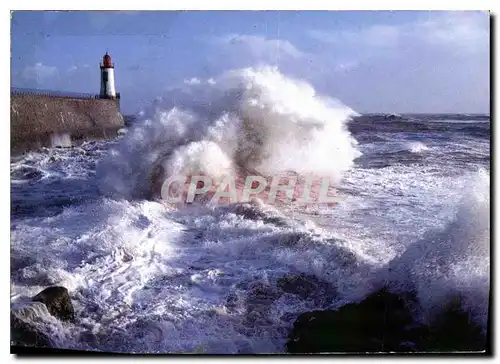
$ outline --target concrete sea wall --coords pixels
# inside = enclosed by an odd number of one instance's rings
[[[119,99],[100,99],[92,95],[84,96],[56,96],[45,93],[11,93],[11,152],[15,153],[42,147],[65,146],[74,145],[88,139],[115,137],[118,130],[124,127],[124,120],[120,110]]]

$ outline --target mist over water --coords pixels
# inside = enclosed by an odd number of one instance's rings
[[[471,312],[473,318],[485,329],[487,325],[487,318],[489,303],[490,240],[490,206],[489,195],[490,187],[488,174],[485,170],[481,169],[476,173],[466,176],[466,186],[461,190],[463,194],[454,217],[444,228],[427,231],[420,240],[411,244],[402,255],[390,263],[390,277],[391,283],[400,289],[416,292],[420,302],[426,311],[423,319],[431,319],[442,313],[444,306],[457,296],[462,300],[462,304]]]
[[[423,309],[415,319],[425,322],[440,314],[446,302],[459,298],[473,320],[486,330],[489,288],[490,222],[489,184],[490,158],[489,123],[465,116],[447,122],[442,116],[411,117],[394,120],[385,116],[361,116],[338,100],[317,94],[312,86],[302,81],[291,79],[271,67],[228,71],[220,76],[166,91],[122,137],[107,141],[88,142],[71,149],[48,148],[11,159],[12,216],[11,227],[11,307],[25,307],[28,298],[49,285],[67,286],[76,309],[76,323],[60,323],[38,306],[26,310],[43,332],[50,333],[56,347],[128,352],[281,353],[293,322],[303,311],[338,307],[357,301],[385,284],[395,291],[410,291],[416,295]],[[329,176],[343,199],[336,206],[297,207],[293,205],[271,206],[264,201],[234,204],[170,206],[158,200],[159,185],[168,176],[205,174],[218,181],[228,175],[240,178],[253,173],[267,177],[291,171],[300,175]],[[304,296],[277,289],[281,277],[300,274],[313,275],[322,289]]]
[[[214,181],[219,181],[225,176],[245,176],[251,174],[270,176],[289,171],[302,175],[316,175],[328,177],[335,183],[340,181],[343,173],[353,165],[353,160],[360,154],[356,147],[357,143],[346,128],[348,118],[357,114],[338,101],[318,95],[311,86],[303,82],[287,78],[273,68],[249,69],[226,72],[216,79],[170,91],[154,104],[153,108],[143,116],[144,120],[131,130],[113,153],[113,157],[101,165],[99,172],[103,177],[103,191],[128,197],[147,195],[152,187],[146,183],[157,167],[161,166],[162,174],[154,176],[158,180],[163,180],[171,176],[201,174],[210,176]]]

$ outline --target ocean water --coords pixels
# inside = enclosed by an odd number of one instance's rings
[[[426,321],[439,314],[448,300],[457,295],[474,320],[486,330],[490,279],[490,119],[483,115],[361,115],[335,99],[317,94],[312,85],[285,77],[273,68],[233,70],[216,78],[170,90],[155,101],[124,134],[114,140],[88,142],[74,148],[50,148],[11,157],[11,307],[16,307],[50,284],[68,287],[76,312],[76,323],[62,323],[47,315],[37,325],[53,339],[56,347],[123,352],[283,353],[285,342],[295,319],[303,311],[336,307],[361,299],[382,285],[415,293],[423,308],[416,320]],[[268,177],[284,172],[329,177],[341,198],[336,205],[273,205],[259,199],[251,203],[170,205],[159,200],[158,181],[177,174],[206,174],[216,182],[229,175],[239,179],[253,172]],[[306,297],[291,293],[273,294],[281,276],[302,273],[314,276],[332,289],[327,293]]]

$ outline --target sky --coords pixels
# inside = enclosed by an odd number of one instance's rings
[[[359,113],[379,112],[488,113],[490,109],[490,18],[487,12],[387,11],[152,11],[148,12],[78,11],[15,11],[11,17],[11,86],[16,87],[89,93],[98,93],[100,86],[99,63],[107,50],[115,63],[116,90],[121,93],[121,106],[124,113],[136,113],[174,85],[216,76],[229,69],[267,65],[275,66],[287,76],[306,80],[320,93],[336,98]]]

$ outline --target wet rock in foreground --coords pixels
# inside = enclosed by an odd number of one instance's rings
[[[63,321],[74,321],[74,310],[68,291],[65,287],[56,286],[47,288],[32,298],[36,302],[41,302],[45,304],[50,314],[54,316]]]
[[[63,287],[49,287],[32,298],[29,302],[21,303],[19,307],[11,309],[11,346],[20,346],[52,347],[52,342],[50,337],[45,333],[41,331],[44,319],[49,314],[62,321],[74,321],[74,309],[67,289]]]
[[[51,342],[48,336],[41,332],[37,327],[34,321],[35,317],[37,314],[37,307],[27,307],[25,308],[11,311],[10,319],[11,331],[11,345],[18,346],[51,347]]]
[[[456,304],[446,307],[444,313],[438,317],[436,321],[427,326],[415,324],[410,306],[415,303],[413,298],[406,296],[391,293],[383,289],[372,294],[359,303],[352,303],[341,307],[337,310],[325,310],[302,313],[295,322],[286,345],[286,351],[290,353],[356,353],[379,352],[440,352],[463,351],[485,351],[486,342],[480,328],[470,321],[467,313],[462,310],[460,306]]]

